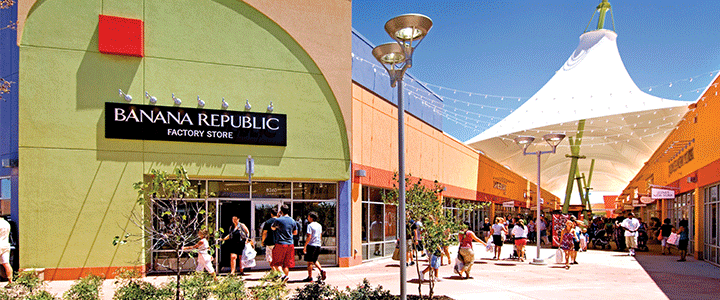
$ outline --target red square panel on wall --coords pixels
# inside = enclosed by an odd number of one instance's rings
[[[142,20],[103,15],[99,15],[99,50],[101,53],[125,55],[143,57],[144,55],[144,26]]]

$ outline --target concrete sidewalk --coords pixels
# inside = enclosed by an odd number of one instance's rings
[[[676,262],[677,256],[665,256],[640,251],[636,257],[632,257],[623,252],[592,250],[578,254],[578,265],[572,265],[569,270],[564,269],[564,265],[556,264],[554,258],[546,259],[547,265],[538,266],[507,259],[501,260],[491,260],[492,254],[476,243],[476,261],[471,272],[472,279],[464,280],[452,272],[452,265],[442,266],[440,270],[441,281],[435,285],[435,295],[446,295],[458,300],[483,298],[500,299],[555,299],[559,298],[580,299],[717,299],[720,294],[720,268],[691,258],[686,262]],[[381,285],[395,294],[399,294],[399,263],[388,259],[381,259],[350,268],[328,268],[327,282],[340,288],[353,287],[366,278],[374,285]],[[411,265],[408,269],[407,294],[418,294],[417,268]],[[290,275],[289,288],[294,289],[306,284],[299,281],[308,276],[306,270],[293,270]],[[48,281],[49,292],[60,295],[70,287],[72,281]],[[103,299],[111,299],[114,291],[113,280],[106,280],[103,287]],[[257,271],[245,276],[248,285],[255,285],[265,272]],[[156,284],[171,280],[170,276],[151,276],[146,279]],[[544,259],[555,255],[555,249],[542,249],[541,255]],[[510,245],[504,245],[502,257],[508,257],[514,247]],[[535,257],[536,250],[535,246],[527,246],[527,258]],[[420,260],[420,270],[424,269],[427,264],[426,260]],[[426,282],[423,286],[423,294],[427,294],[428,286]],[[453,256],[458,248],[452,248]]]

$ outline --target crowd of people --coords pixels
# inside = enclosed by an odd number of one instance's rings
[[[279,208],[271,208],[271,217],[262,224],[261,244],[266,248],[265,258],[273,271],[282,272],[281,281],[288,281],[290,269],[295,267],[295,250],[296,238],[299,234],[300,224],[290,217],[290,210],[287,205],[283,205]],[[219,239],[219,243],[224,243],[230,251],[230,276],[236,275],[236,268],[240,266],[239,276],[244,276],[243,270],[248,266],[246,260],[252,260],[254,266],[254,257],[248,257],[244,255],[246,248],[255,246],[250,237],[250,233],[246,225],[240,222],[238,216],[232,216],[232,224],[227,231],[227,235]],[[307,223],[302,254],[307,265],[308,277],[301,281],[306,282],[313,282],[313,269],[318,269],[321,280],[326,280],[327,273],[318,261],[321,250],[323,229],[321,224],[317,222],[319,218],[317,212],[309,212],[306,217]],[[214,278],[216,274],[213,262],[213,257],[210,253],[210,245],[208,241],[208,230],[202,229],[197,232],[197,241],[194,245],[184,246],[183,250],[188,251],[192,250],[197,252],[196,272],[208,271]]]
[[[454,237],[459,244],[454,271],[463,279],[470,278],[470,272],[475,260],[474,242],[479,243],[493,253],[493,260],[501,259],[503,244],[508,243],[514,244],[514,249],[508,258],[524,262],[526,258],[525,247],[528,243],[538,243],[550,246],[553,235],[557,234],[556,242],[567,270],[573,264],[578,264],[577,258],[578,252],[587,250],[589,244],[611,247],[609,241],[614,240],[617,251],[628,251],[628,255],[634,256],[636,251],[647,249],[648,237],[654,237],[662,246],[662,254],[671,254],[671,244],[677,245],[680,256],[679,261],[685,261],[689,239],[687,220],[680,220],[678,229],[671,225],[670,219],[666,219],[661,223],[659,219],[653,217],[648,224],[630,212],[625,216],[614,218],[597,217],[588,222],[582,221],[571,215],[563,218],[561,224],[553,224],[545,218],[537,219],[519,214],[515,217],[509,216],[496,216],[492,222],[486,217],[477,235],[470,229],[470,224],[466,221],[456,236],[450,232],[441,233],[448,238],[434,249],[429,249],[423,245],[422,235],[424,228],[422,221],[408,218],[407,229],[407,253],[393,255],[396,260],[404,259],[406,266],[415,265],[414,259],[419,256],[428,256],[428,265],[423,271],[420,280],[424,280],[425,274],[432,272],[434,280],[440,281],[438,272],[446,257],[449,265],[453,260],[448,249]],[[288,206],[284,205],[278,209],[272,209],[271,218],[263,223],[261,242],[266,248],[265,258],[273,270],[283,273],[282,280],[287,281],[290,269],[295,266],[295,247],[300,225],[289,216],[290,212]],[[317,268],[323,281],[326,277],[326,272],[318,261],[322,242],[322,226],[317,222],[319,218],[316,212],[309,212],[307,216],[306,237],[302,252],[307,266],[308,277],[303,282],[313,282],[313,270]],[[235,274],[237,260],[241,258],[246,247],[254,247],[247,226],[239,222],[238,217],[232,217],[233,224],[220,240],[230,245],[231,275]],[[184,250],[197,250],[197,272],[205,270],[215,276],[212,257],[209,253],[208,231],[200,230],[196,245],[186,246]],[[429,223],[434,220],[422,220]],[[239,275],[243,275],[241,266]]]

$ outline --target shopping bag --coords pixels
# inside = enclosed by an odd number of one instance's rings
[[[659,242],[660,241],[663,239],[662,233],[659,233],[657,238]]]
[[[251,244],[246,244],[246,246],[243,252],[241,260],[242,268],[248,268],[255,267],[256,265],[255,256],[256,258],[257,253],[254,249]]]
[[[493,251],[494,246],[495,246],[493,242],[491,241],[487,243],[486,247],[486,251]]]
[[[392,257],[393,260],[398,261],[400,260],[400,252],[399,248],[396,247],[394,250]]]
[[[678,246],[677,245],[679,244],[679,235],[676,233],[671,233],[669,237],[668,238],[667,243]]]
[[[560,264],[563,263],[564,263],[564,251],[560,249],[557,249],[555,256],[556,263]]]
[[[464,264],[462,260],[458,257],[457,259],[456,257],[456,262],[454,268],[454,272],[460,275],[463,271],[464,267]]]

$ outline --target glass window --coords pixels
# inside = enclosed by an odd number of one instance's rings
[[[367,242],[368,240],[368,210],[369,204],[367,203],[362,203],[362,242]],[[365,254],[363,257],[367,257]]]
[[[0,179],[0,199],[10,199],[11,197],[11,186],[10,184],[11,182],[9,178],[2,178],[4,179]]]
[[[385,205],[385,241],[393,241],[397,239],[397,224],[398,220],[397,211],[397,206],[393,205]]]
[[[332,183],[294,183],[293,192],[293,199],[335,199],[336,195],[336,184]]]
[[[385,192],[381,189],[377,188],[369,188],[368,193],[368,201],[373,202],[383,202],[382,193]]]
[[[293,213],[292,216],[299,225],[301,229],[296,238],[296,246],[304,246],[307,229],[307,214],[314,210],[318,214],[318,218],[317,222],[322,225],[322,246],[336,246],[336,201],[301,201],[299,202],[293,202],[292,209]]]
[[[252,185],[252,198],[278,198],[287,199],[291,198],[291,183],[287,182],[254,182]]]
[[[236,198],[250,198],[250,185],[248,182],[230,181],[208,181],[208,196],[211,197]]]
[[[384,204],[370,204],[369,209],[369,220],[370,224],[369,229],[369,237],[371,242],[384,241],[383,234],[384,225],[383,208]]]

